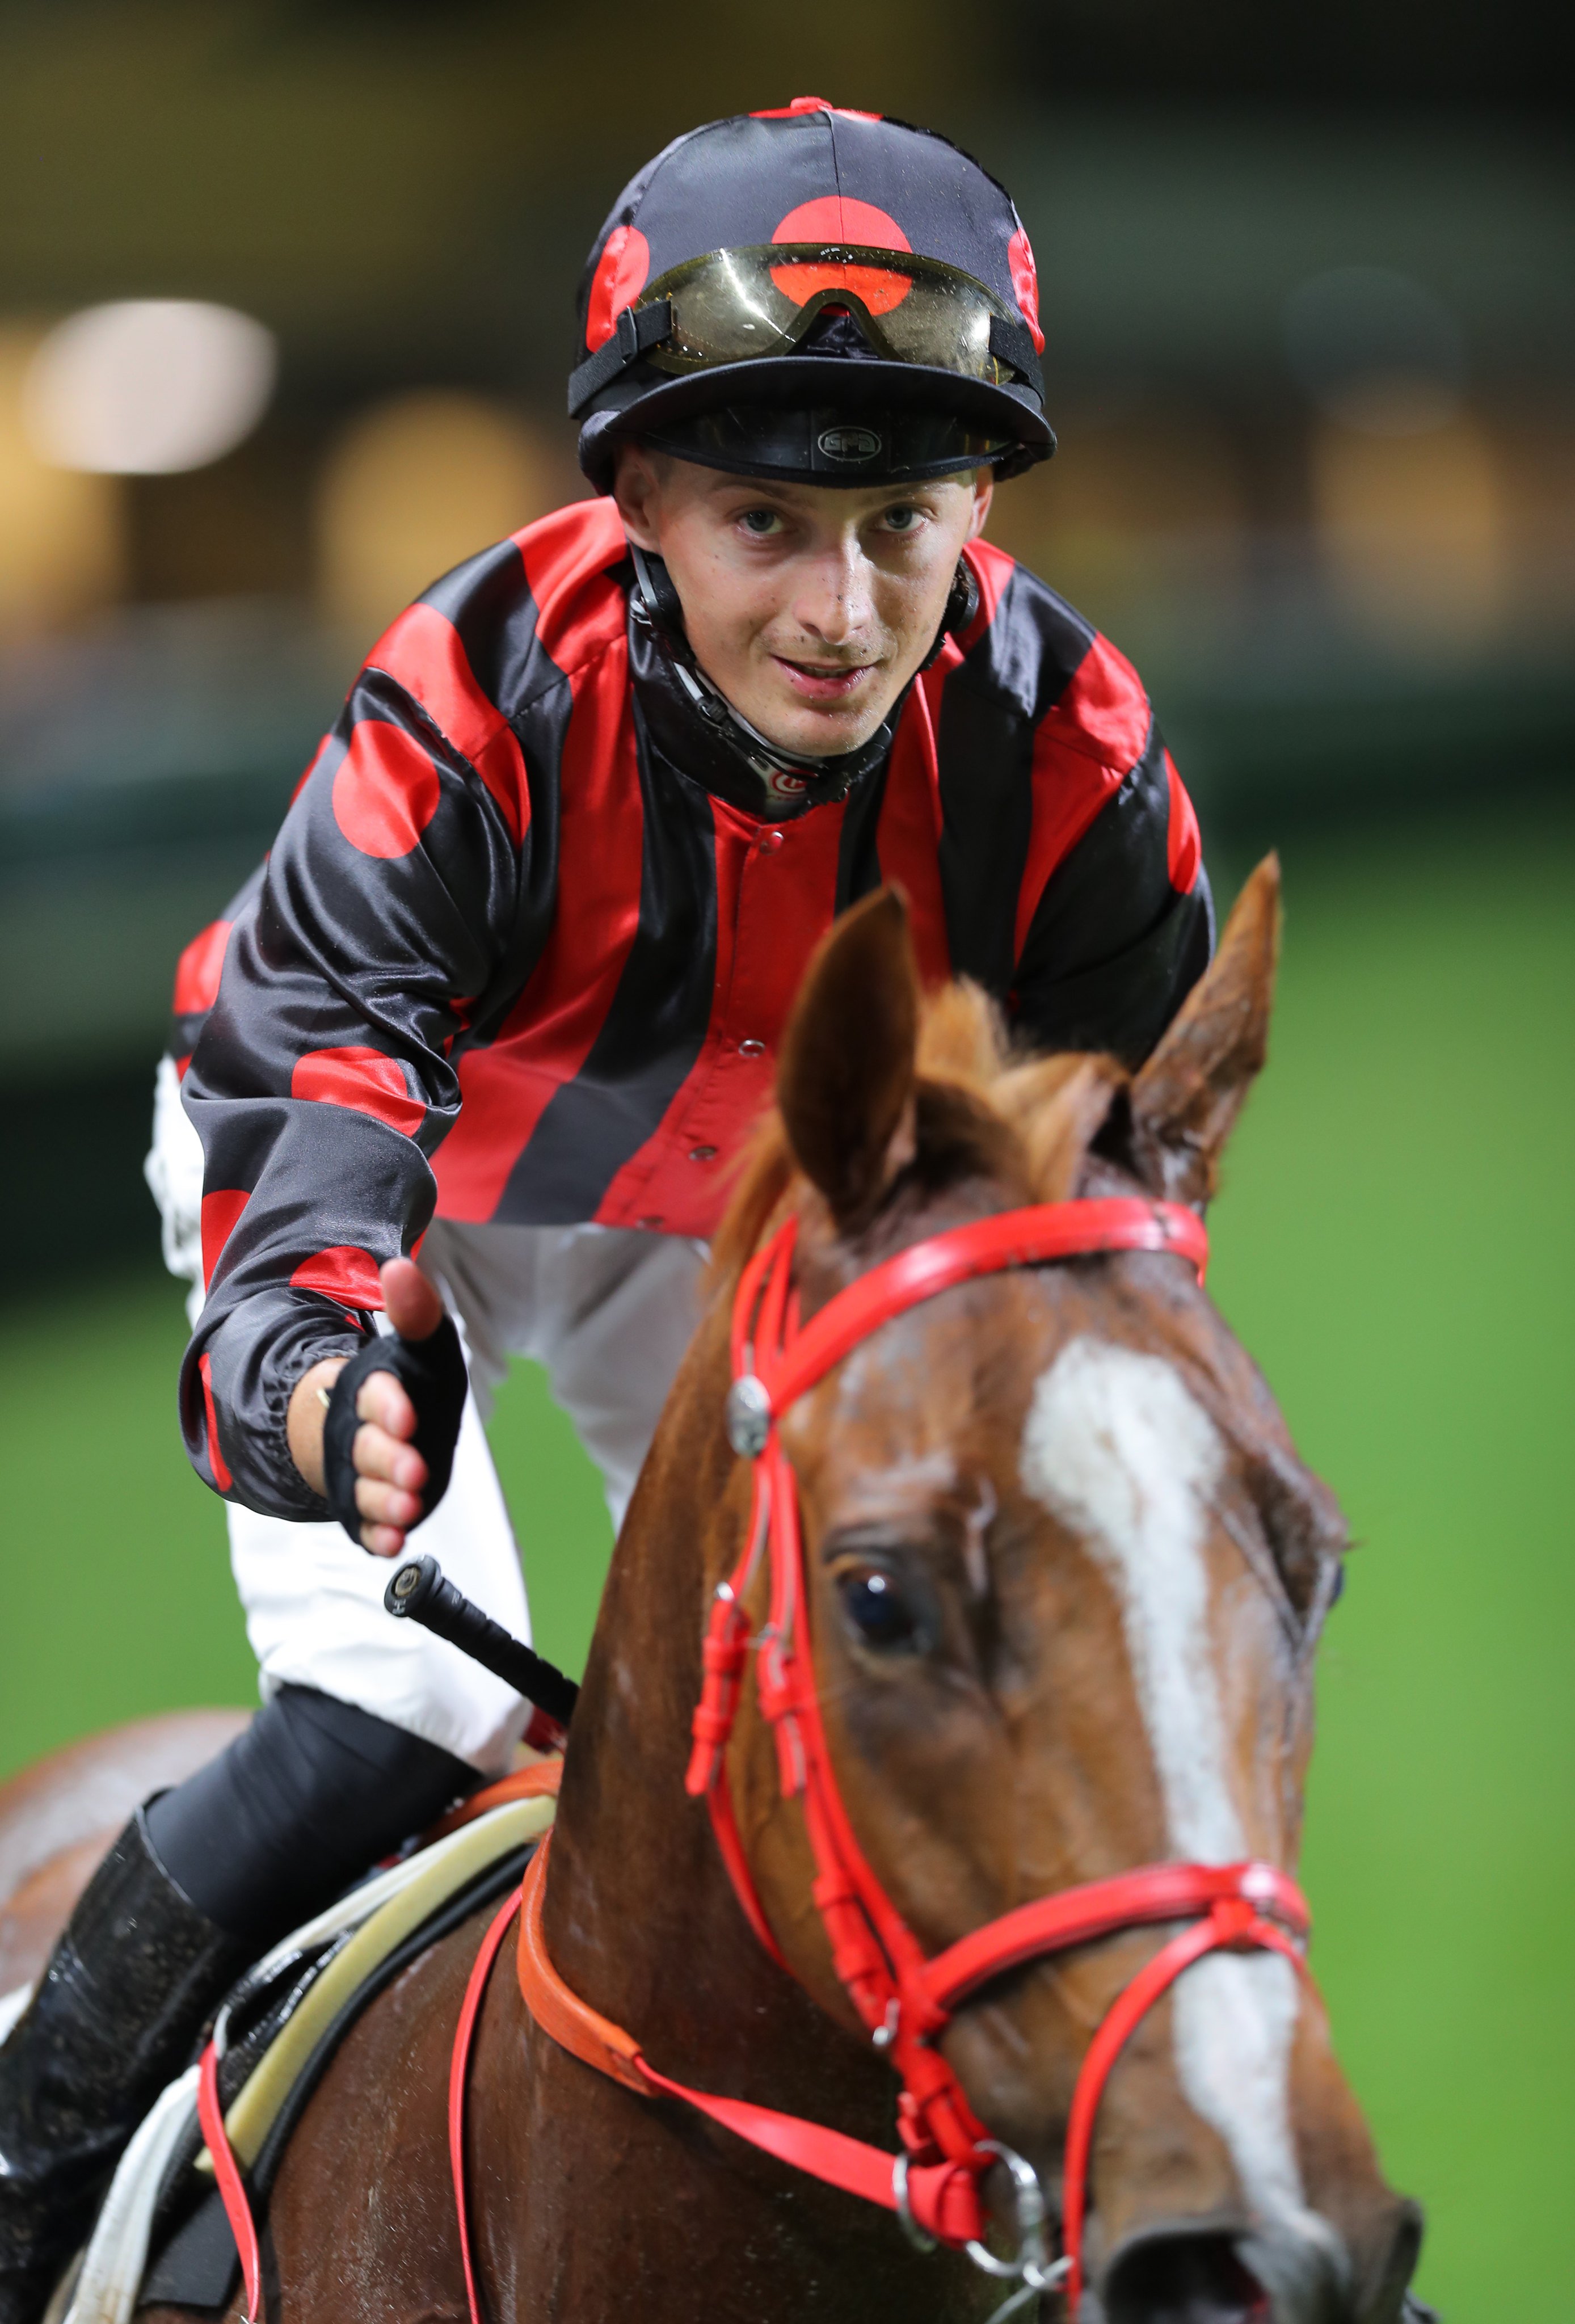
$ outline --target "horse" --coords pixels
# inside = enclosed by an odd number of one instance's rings
[[[431,2324],[466,2316],[468,2268],[487,2324],[592,2324],[635,2311],[649,2324],[906,2324],[1061,2310],[1067,2266],[1018,2269],[1010,2297],[958,2246],[799,2169],[684,2100],[684,2089],[760,2106],[891,2153],[896,2095],[888,2047],[828,1927],[824,1872],[769,1682],[775,1582],[749,1554],[761,1465],[741,1452],[736,1314],[771,1249],[788,1250],[797,1328],[905,1256],[1065,1203],[1201,1213],[1266,1046],[1278,936],[1278,872],[1272,857],[1248,881],[1209,968],[1149,1061],[1134,1074],[1108,1056],[1015,1055],[986,997],[965,983],[922,993],[902,902],[884,890],[837,922],[809,966],[782,1043],[776,1105],[745,1167],[714,1253],[714,1293],[674,1386],[615,1551],[564,1766],[557,1823],[528,1916],[562,1989],[649,2063],[658,2083],[596,2070],[546,2024],[511,1967],[516,1927],[477,1917],[404,1970],[350,2031],[294,2133],[263,2226],[264,2305],[279,2324]],[[1038,2190],[1069,2228],[1068,2126],[1095,2047],[1110,2048],[1079,2179],[1079,2324],[1395,2324],[1419,2251],[1421,2213],[1388,2189],[1299,1952],[1293,1884],[1312,1731],[1312,1656],[1347,1541],[1335,1499],[1299,1461],[1268,1388],[1175,1248],[1153,1242],[973,1275],[879,1321],[774,1421],[803,1536],[803,1647],[827,1771],[870,1875],[931,1963],[1064,1902],[1250,1862],[1263,1908],[1231,1898],[1257,1932],[1155,1978],[1202,1907],[1162,1906],[1010,1962],[997,1950],[952,2012],[907,2049],[985,2139],[972,2166],[1001,2230],[1029,2244]],[[457,2214],[447,2153],[451,2053],[466,2006],[474,2012]],[[732,1578],[758,1667],[753,1687],[705,1650]],[[1102,2032],[1147,1978],[1154,1990],[1113,2045]],[[154,2308],[145,2324],[197,2324],[197,2311]]]
[[[74,1743],[24,1770],[0,1789],[0,1997],[32,1981],[39,1973],[75,1901],[132,1813],[152,1793],[180,1782],[223,1749],[247,1723],[244,1712],[214,1708],[156,1715]]]

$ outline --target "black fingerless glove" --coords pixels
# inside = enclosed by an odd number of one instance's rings
[[[459,1336],[452,1318],[446,1314],[437,1330],[423,1341],[408,1341],[396,1335],[376,1336],[345,1365],[332,1389],[325,1419],[323,1446],[326,1497],[332,1514],[359,1547],[364,1519],[356,1507],[354,1442],[360,1422],[355,1406],[361,1384],[373,1372],[388,1372],[397,1379],[409,1395],[418,1419],[412,1443],[427,1462],[429,1479],[421,1490],[424,1517],[435,1511],[449,1484],[467,1387],[467,1375]]]

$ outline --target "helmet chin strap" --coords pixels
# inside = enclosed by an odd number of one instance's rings
[[[663,558],[629,543],[635,577],[631,604],[634,617],[648,627],[660,645],[690,706],[718,738],[726,742],[774,797],[778,776],[807,783],[806,801],[816,804],[843,798],[859,779],[882,763],[889,751],[907,688],[870,739],[852,752],[816,757],[796,755],[775,744],[737,710],[697,663],[686,636],[681,602]],[[978,607],[978,586],[965,560],[959,560],[940,629],[921,669],[930,668],[952,634],[967,629]]]

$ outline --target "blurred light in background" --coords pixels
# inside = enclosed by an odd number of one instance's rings
[[[169,475],[205,466],[231,450],[251,433],[266,410],[278,368],[274,339],[263,325],[230,308],[191,300],[141,300],[111,302],[80,310],[57,326],[40,345],[25,382],[24,418],[38,453],[64,467],[113,475]]]
[[[1316,527],[1326,567],[1345,606],[1380,644],[1401,650],[1451,649],[1492,636],[1508,613],[1510,569],[1508,513],[1501,465],[1485,428],[1465,415],[1444,426],[1404,437],[1365,432],[1334,420],[1322,422],[1312,439],[1311,481]]]
[[[1322,412],[1348,426],[1380,436],[1405,436],[1445,425],[1459,410],[1466,375],[1465,348],[1460,327],[1444,304],[1417,281],[1387,269],[1363,265],[1332,269],[1304,282],[1286,300],[1283,319],[1287,355],[1296,381]]]
[[[1501,424],[1497,438],[1505,475],[1513,552],[1514,612],[1517,634],[1530,645],[1551,650],[1567,665],[1570,658],[1570,630],[1575,602],[1575,401],[1568,396],[1524,401]]]
[[[67,623],[115,600],[124,584],[124,507],[113,480],[52,466],[39,456],[23,424],[24,389],[43,334],[39,327],[0,326],[0,638],[16,638]]]
[[[429,390],[394,397],[355,418],[329,452],[318,483],[316,512],[320,602],[327,618],[364,641],[378,635],[409,602],[456,564],[548,511],[564,494],[558,468],[530,426],[509,407],[474,393]]]
[[[1303,281],[1286,300],[1281,318],[1291,372],[1320,413],[1309,447],[1309,493],[1315,535],[1326,574],[1348,615],[1354,615],[1375,644],[1402,652],[1485,645],[1502,630],[1511,603],[1512,540],[1504,466],[1485,424],[1463,409],[1468,359],[1460,326],[1444,303],[1417,280],[1389,269],[1363,264],[1330,270]]]
[[[1248,542],[1248,513],[1239,465],[1229,435],[1206,410],[1189,406],[1182,398],[1151,397],[1056,416],[1061,447],[1055,458],[1002,487],[992,510],[989,535],[1053,580],[1075,603],[1145,610],[1147,647],[1164,646],[1155,629],[1166,627],[1165,604],[1202,589],[1230,594],[1242,585]]]

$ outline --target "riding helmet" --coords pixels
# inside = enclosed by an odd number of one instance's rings
[[[616,440],[631,436],[694,462],[734,473],[832,485],[911,482],[984,466],[1010,476],[1049,456],[1035,266],[1027,235],[1004,188],[940,134],[803,97],[784,108],[721,120],[677,138],[628,185],[596,240],[581,281],[579,358],[569,383],[569,415],[580,420],[579,465],[600,491],[610,489]]]

